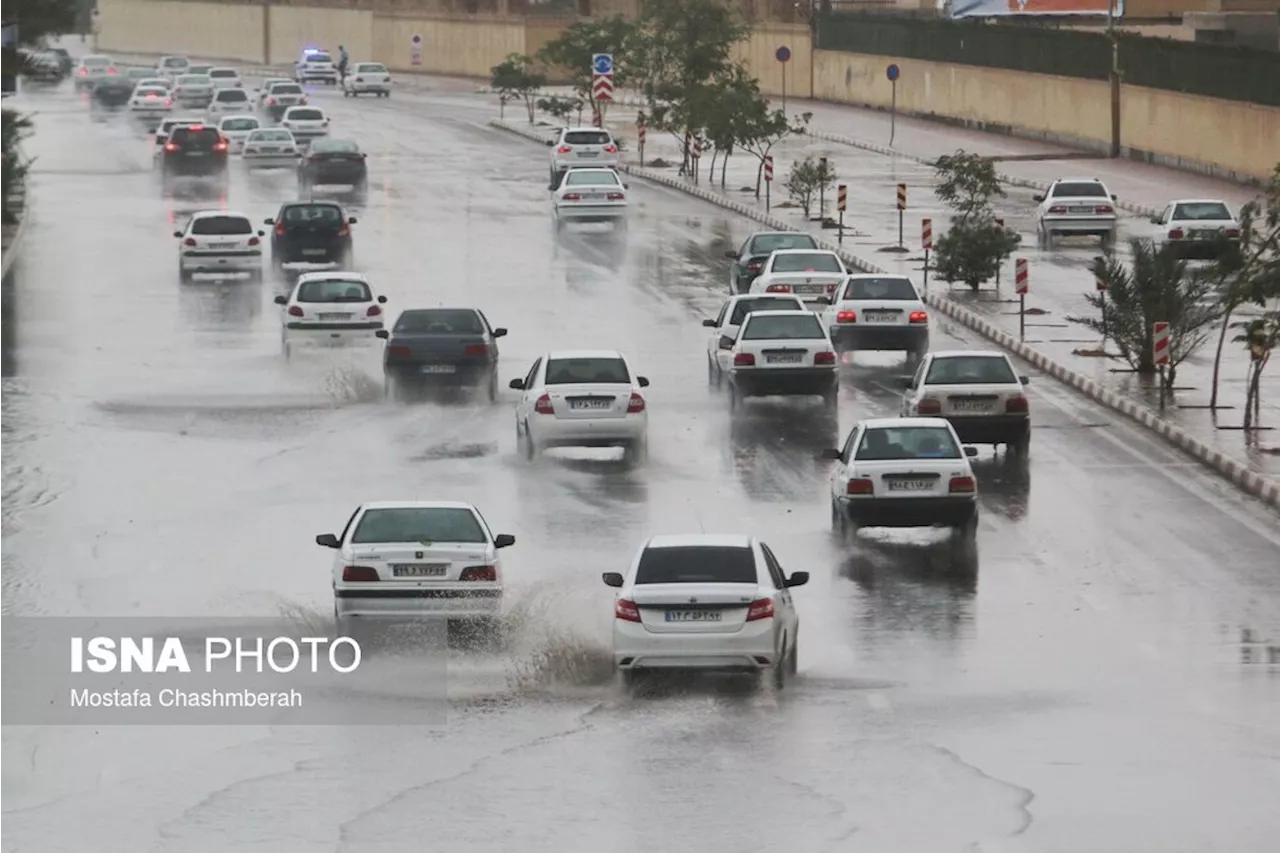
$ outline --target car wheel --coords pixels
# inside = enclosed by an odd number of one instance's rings
[[[1029,455],[1030,433],[1029,427],[1012,442],[1008,444],[1008,449],[1020,458],[1027,458]]]
[[[647,459],[648,451],[647,439],[642,438],[627,445],[624,452],[624,458],[630,464],[639,464],[643,462]]]
[[[190,283],[193,279],[193,274],[185,268],[180,266],[179,271],[179,275],[181,283]]]
[[[788,674],[789,674],[788,649],[786,639],[784,636],[782,652],[777,659],[773,667],[772,678],[775,690],[781,691],[785,688]]]
[[[978,524],[978,515],[976,510],[967,520],[952,529],[951,534],[951,541],[954,548],[962,549],[972,546],[976,543]]]
[[[788,667],[788,675],[793,676],[798,673],[798,627],[796,633],[792,640],[790,652],[787,659]]]
[[[286,361],[291,361],[291,346],[287,340],[282,340],[282,355]]]
[[[496,374],[491,374],[490,378],[487,385],[486,394],[487,398],[490,403],[496,403],[498,398],[498,379]]]
[[[538,449],[532,436],[529,429],[527,420],[524,425],[523,434],[523,453],[526,459],[531,462],[536,460],[538,453]]]

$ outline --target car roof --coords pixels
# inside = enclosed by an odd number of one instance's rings
[[[653,536],[644,545],[645,550],[654,549],[684,547],[751,547],[754,543],[754,537],[741,534],[715,534],[700,533],[696,534],[666,534]]]
[[[868,429],[877,429],[907,427],[940,427],[945,428],[949,426],[949,422],[945,418],[922,417],[908,417],[904,418],[878,418],[862,420],[859,424]]]
[[[1105,182],[1101,179],[1097,177],[1060,177],[1054,180],[1053,184],[1062,183],[1095,183],[1104,184]]]
[[[237,121],[252,120],[259,123],[259,128],[255,129],[268,129],[262,127],[260,119],[256,115],[243,114],[222,116],[219,120],[219,126],[225,122],[232,121]]]
[[[806,315],[817,319],[818,315],[810,309],[777,309],[775,310],[753,311],[749,313],[744,321],[744,325],[753,318],[762,317],[787,316],[795,316]]]
[[[1172,200],[1168,203],[1173,205],[1188,204],[1221,204],[1230,207],[1224,199],[1207,199],[1191,198],[1189,199],[1178,199]]]
[[[781,293],[744,293],[730,296],[728,302],[732,304],[746,299],[759,300],[763,299],[799,301],[800,297],[795,294]]]
[[[299,110],[314,110],[323,113],[323,109],[319,106],[308,104],[301,104],[297,105],[292,105],[288,107],[285,114]]]
[[[199,219],[218,217],[233,217],[249,219],[247,215],[239,211],[217,210],[205,210],[192,213],[192,221]]]
[[[460,501],[414,501],[410,500],[398,501],[373,501],[361,503],[360,509],[364,510],[375,509],[426,509],[439,508],[476,510],[473,504]]]
[[[581,358],[622,358],[626,359],[619,350],[561,350],[548,352],[546,356],[547,361]]]
[[[216,66],[211,69],[211,71],[231,71],[238,74],[238,72],[236,68],[228,66]]]
[[[907,280],[909,282],[911,281],[910,277],[905,275],[888,273],[881,274],[877,273],[858,273],[848,275],[849,280],[886,279],[886,278]]]
[[[400,317],[415,314],[421,314],[450,311],[465,311],[479,314],[480,310],[476,308],[468,306],[438,306],[427,308],[412,308],[402,310]]]
[[[798,248],[780,249],[774,250],[771,254],[777,255],[780,254],[811,254],[818,253],[838,255],[835,251],[821,248],[820,246],[813,248]]]
[[[335,271],[318,271],[320,272],[304,273],[298,277],[297,283],[332,280],[345,281],[357,281],[368,284],[368,278],[363,274],[351,272]]]
[[[983,357],[1008,359],[1008,355],[1002,352],[985,350],[945,350],[941,351],[933,351],[928,354],[932,356],[936,359],[940,358],[961,357]]]
[[[753,239],[764,236],[802,236],[812,238],[812,236],[803,232],[789,231],[758,231],[750,234],[749,239]]]
[[[609,132],[607,128],[603,128],[592,126],[568,126],[561,129],[563,132],[588,131],[602,131],[607,133]]]
[[[611,167],[603,166],[578,166],[572,167],[569,171],[574,173],[587,172],[606,172],[617,176],[618,174],[617,170]]]

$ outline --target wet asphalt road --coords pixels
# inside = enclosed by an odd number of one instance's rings
[[[1182,457],[1032,371],[1035,433],[1028,472],[983,455],[979,578],[960,577],[927,534],[875,535],[843,553],[828,538],[827,464],[814,458],[838,433],[804,405],[758,404],[737,424],[705,382],[703,316],[712,316],[725,287],[722,255],[754,227],[680,195],[633,183],[635,213],[625,241],[581,231],[557,239],[548,218],[544,150],[479,128],[491,106],[462,95],[409,95],[353,102],[322,92],[337,129],[369,150],[374,189],[354,228],[356,266],[373,277],[392,308],[474,303],[512,333],[503,343],[503,379],[520,376],[544,348],[618,346],[651,381],[651,460],[633,471],[597,452],[548,457],[532,466],[516,458],[510,394],[496,405],[384,403],[376,353],[283,362],[274,297],[279,283],[177,282],[173,224],[207,202],[163,199],[149,167],[149,140],[117,124],[94,124],[70,94],[39,98],[35,223],[4,310],[4,613],[30,615],[329,614],[329,555],[312,545],[312,534],[338,529],[359,500],[425,496],[474,500],[498,530],[518,536],[505,564],[516,609],[531,616],[502,654],[459,653],[450,668],[451,714],[443,728],[4,729],[4,850],[35,851],[111,851],[307,851],[440,850],[863,850],[1260,851],[1274,849],[1280,724],[1280,534],[1275,521]],[[698,530],[757,532],[790,570],[814,572],[797,596],[802,618],[800,676],[781,697],[720,682],[674,684],[628,699],[607,682],[610,595],[598,573],[621,568],[648,534]],[[872,357],[850,369],[838,425],[895,411],[899,361]],[[294,193],[291,176],[250,181],[238,173],[224,204],[262,219]],[[982,346],[961,329],[936,328],[935,346]]]

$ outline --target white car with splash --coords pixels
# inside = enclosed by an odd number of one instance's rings
[[[628,195],[627,186],[612,168],[581,168],[570,170],[563,178],[552,196],[553,213],[557,229],[561,229],[568,223],[610,222],[617,228],[625,227],[628,208]]]
[[[784,293],[797,295],[813,308],[821,305],[820,298],[832,296],[848,277],[849,273],[842,259],[833,251],[817,249],[786,249],[772,252],[763,265],[760,274],[752,281],[749,293]]]
[[[291,358],[296,347],[343,347],[353,345],[374,345],[381,342],[375,333],[384,328],[385,315],[382,306],[388,298],[375,294],[366,277],[360,274],[346,271],[324,271],[301,274],[289,296],[275,296],[275,303],[282,306],[281,325],[282,352],[286,359]]]
[[[344,96],[351,97],[367,94],[371,94],[381,97],[389,97],[392,89],[392,78],[389,70],[384,64],[375,62],[361,62],[356,64],[343,81]]]
[[[821,299],[827,303],[822,311],[822,317],[837,351],[904,351],[911,360],[923,357],[929,347],[929,315],[923,299],[909,278],[902,276],[866,274],[853,274],[835,294]]]

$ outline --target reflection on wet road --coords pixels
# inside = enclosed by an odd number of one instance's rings
[[[327,92],[316,97],[370,154],[371,194],[354,227],[356,264],[389,298],[389,308],[474,304],[512,333],[502,341],[502,397],[496,405],[459,399],[404,406],[385,401],[377,353],[282,360],[275,281],[178,283],[174,225],[208,200],[162,197],[149,166],[149,141],[116,124],[94,125],[68,95],[42,100],[33,193],[40,203],[19,281],[6,285],[4,309],[4,612],[28,615],[328,614],[328,557],[311,543],[365,499],[440,497],[476,501],[494,526],[518,536],[505,568],[515,591],[512,649],[499,655],[461,654],[451,667],[452,715],[443,729],[4,730],[6,849],[71,850],[87,824],[115,850],[420,850],[426,836],[450,850],[845,850],[1269,850],[1280,825],[1273,801],[1280,689],[1265,650],[1280,643],[1280,534],[1274,521],[1181,457],[1032,371],[1033,457],[1024,469],[984,450],[978,465],[982,503],[979,576],[958,574],[933,533],[868,533],[847,551],[829,537],[827,464],[818,458],[857,418],[897,413],[901,360],[867,355],[848,368],[837,424],[803,403],[752,402],[738,419],[704,378],[705,328],[724,293],[723,257],[753,226],[677,194],[633,184],[634,218],[624,239],[574,228],[557,238],[549,218],[543,150],[481,129],[490,106],[455,95],[407,94],[390,102],[347,102]],[[717,680],[677,682],[626,699],[607,682],[611,595],[598,575],[621,568],[650,533],[753,531],[772,545],[788,571],[811,570],[814,581],[796,594],[802,616],[800,676],[781,697]],[[605,452],[554,452],[533,465],[517,457],[508,379],[523,375],[541,351],[566,346],[621,348],[651,381],[651,460],[631,469]],[[235,175],[223,205],[262,220],[295,191],[293,177]],[[934,346],[983,346],[962,330],[936,325]]]

